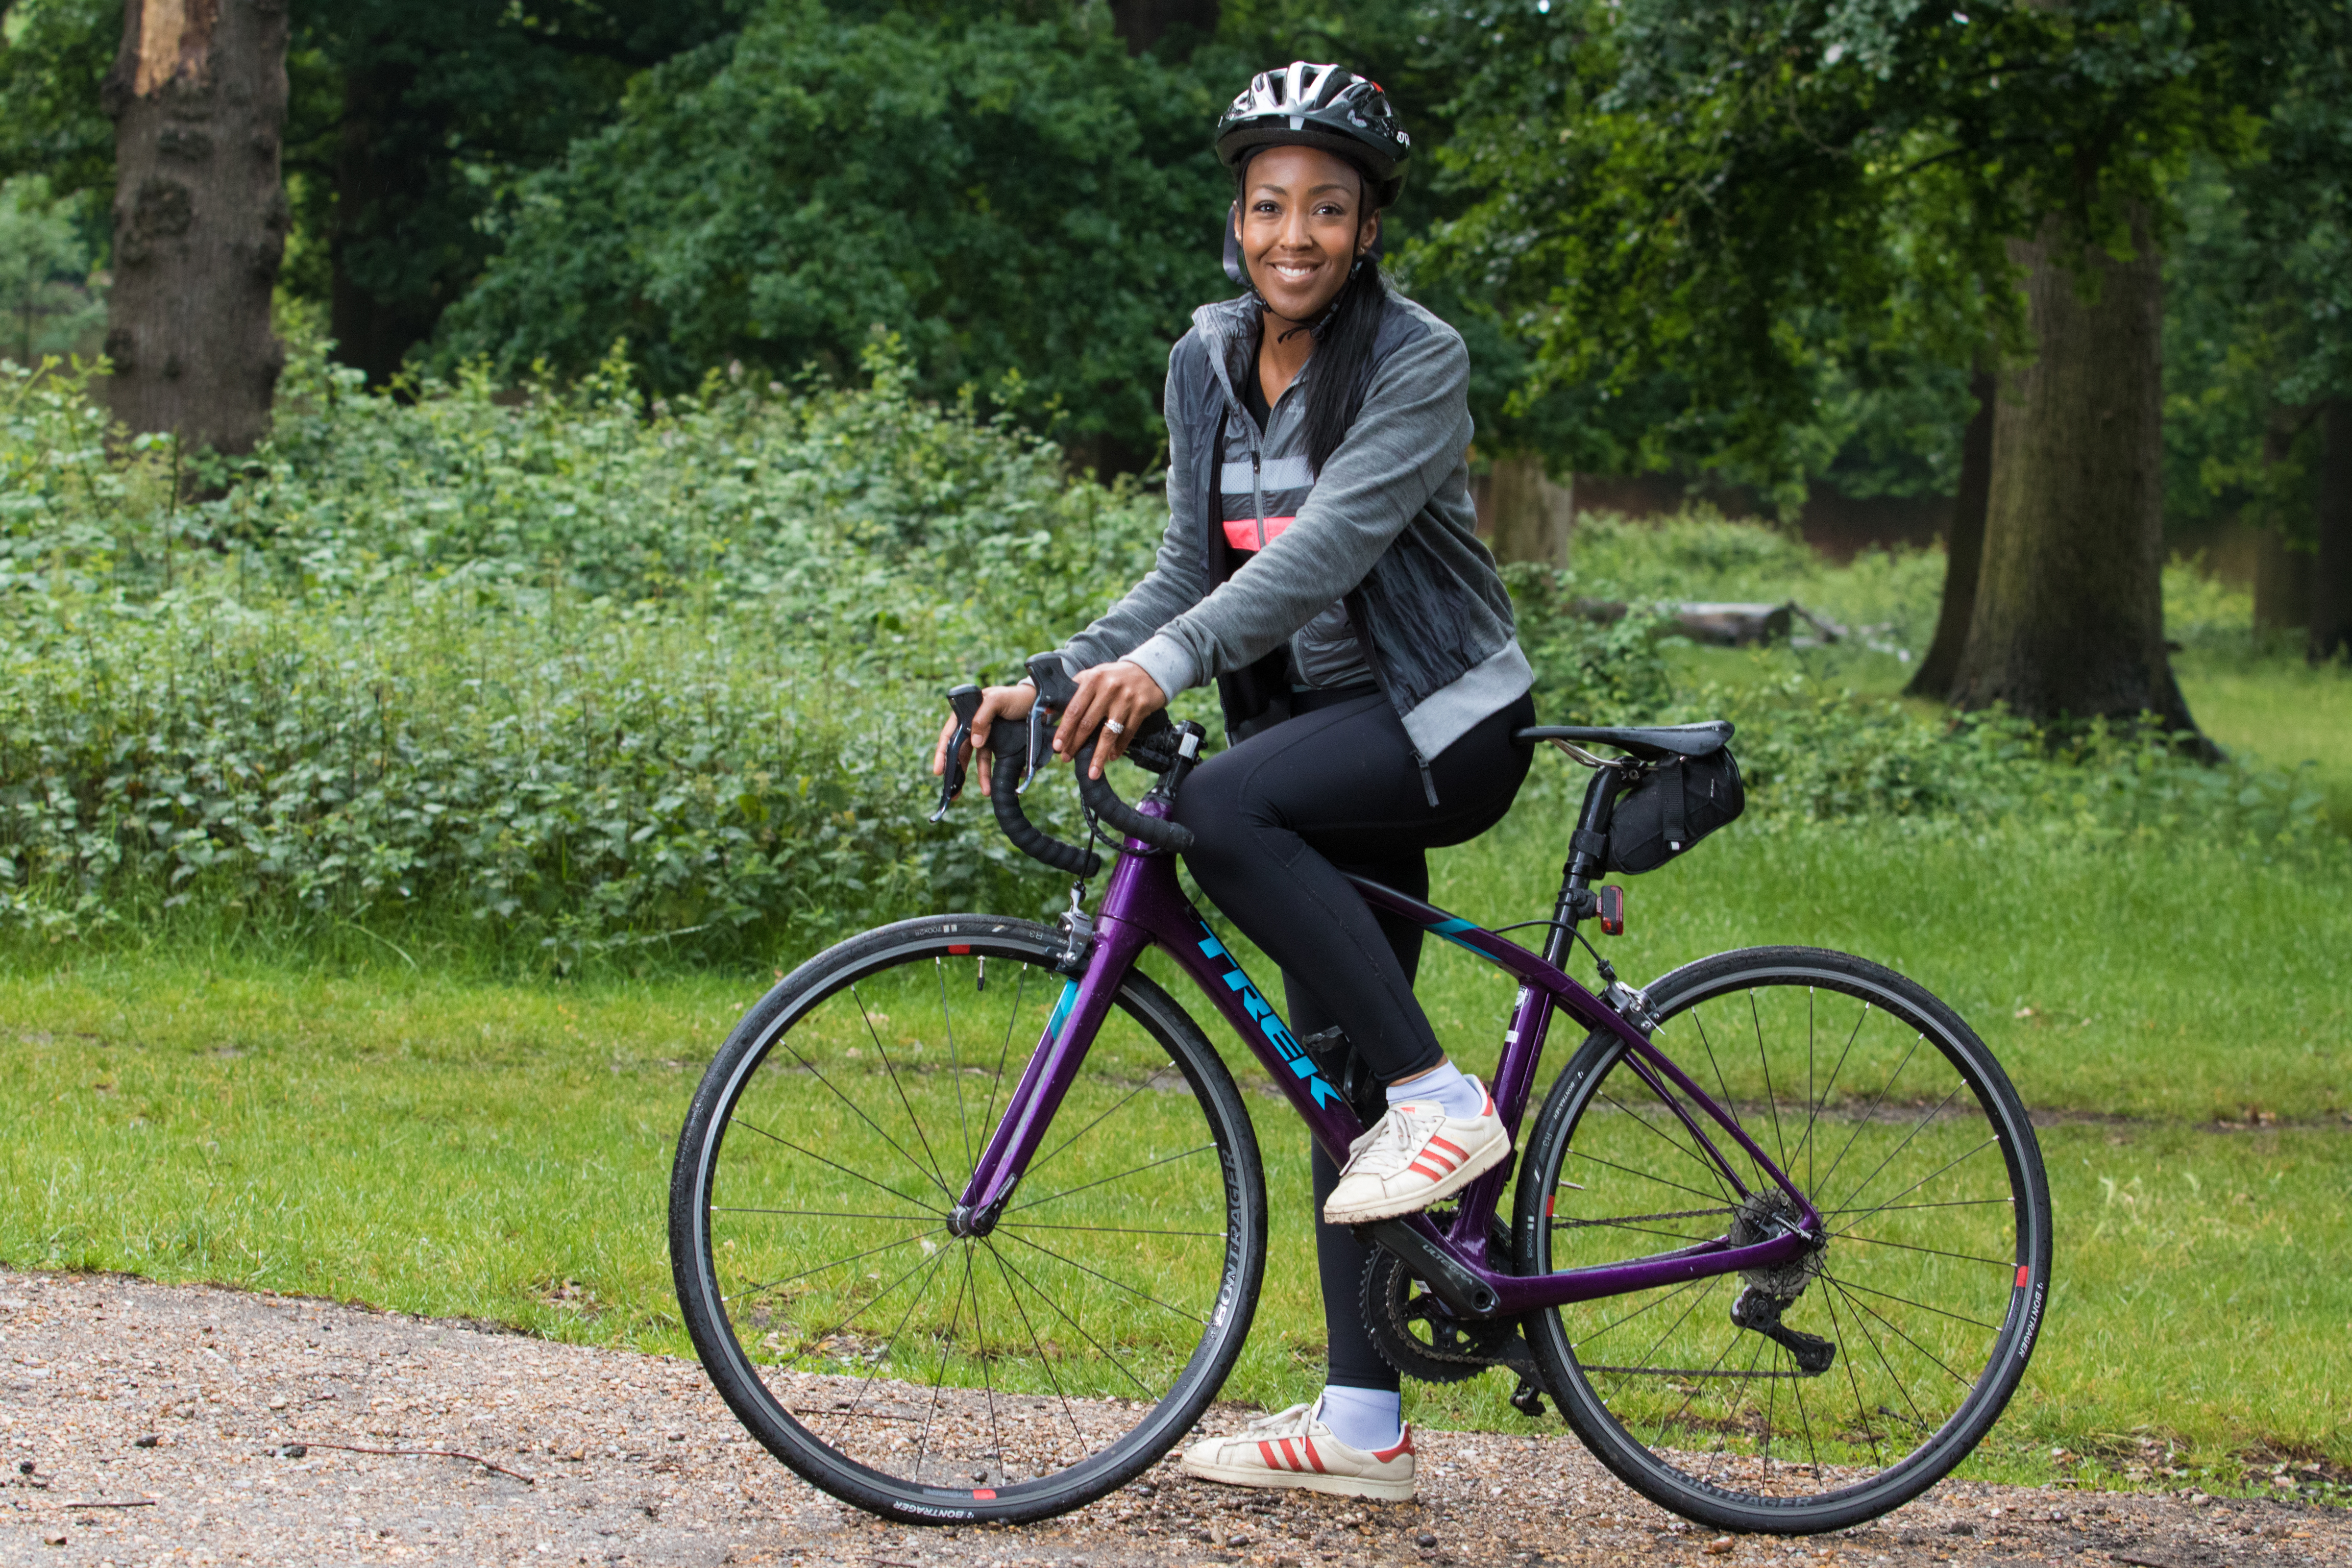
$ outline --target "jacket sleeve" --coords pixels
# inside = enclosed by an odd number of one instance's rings
[[[1169,419],[1171,445],[1165,486],[1170,518],[1151,571],[1060,650],[1066,668],[1072,673],[1128,657],[1150,673],[1170,697],[1197,682],[1189,667],[1164,653],[1147,658],[1141,650],[1164,626],[1201,602],[1206,586],[1198,535],[1199,500],[1193,484],[1194,456],[1185,419]],[[1176,357],[1185,353],[1189,337],[1171,354],[1165,407],[1174,410],[1178,395]]]
[[[1287,640],[1323,609],[1355,588],[1460,462],[1473,431],[1466,405],[1468,358],[1458,334],[1440,324],[1391,352],[1379,366],[1356,421],[1315,482],[1295,521],[1229,580],[1160,627],[1131,657],[1158,679],[1160,667],[1185,674],[1187,686],[1244,668]]]

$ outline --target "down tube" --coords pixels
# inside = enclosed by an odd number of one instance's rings
[[[1124,858],[1104,903],[1106,927],[1114,922],[1109,911],[1117,910],[1132,931],[1145,931],[1185,969],[1263,1064],[1323,1148],[1339,1164],[1347,1163],[1350,1144],[1364,1132],[1363,1123],[1239,963],[1181,892],[1168,858],[1129,855]],[[1129,867],[1136,868],[1132,882],[1121,888]]]

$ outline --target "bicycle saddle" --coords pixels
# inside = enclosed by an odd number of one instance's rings
[[[1728,721],[1717,720],[1670,726],[1619,727],[1533,726],[1515,731],[1514,740],[1525,745],[1555,739],[1577,743],[1608,745],[1649,761],[1673,754],[1688,758],[1706,757],[1723,749],[1734,733],[1734,727]]]

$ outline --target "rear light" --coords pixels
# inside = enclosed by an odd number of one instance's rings
[[[1603,932],[1612,936],[1622,934],[1625,929],[1623,889],[1615,885],[1608,885],[1600,889],[1598,894],[1597,913]]]

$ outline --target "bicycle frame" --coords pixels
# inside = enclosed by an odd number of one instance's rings
[[[1369,901],[1506,970],[1520,981],[1517,1003],[1489,1089],[1516,1145],[1549,1027],[1559,1013],[1623,1042],[1633,1071],[1672,1109],[1742,1202],[1751,1194],[1702,1123],[1709,1121],[1798,1206],[1799,1227],[1741,1247],[1724,1238],[1623,1261],[1530,1278],[1509,1273],[1509,1260],[1489,1257],[1490,1221],[1517,1156],[1464,1189],[1453,1224],[1443,1231],[1426,1213],[1406,1222],[1494,1292],[1496,1318],[1748,1269],[1779,1268],[1797,1258],[1822,1223],[1820,1215],[1735,1119],[1619,1013],[1546,959],[1472,922],[1377,883],[1351,878]],[[1129,838],[1095,919],[1096,940],[1082,975],[1068,982],[959,1203],[959,1216],[999,1213],[1032,1160],[1129,970],[1149,945],[1162,949],[1188,973],[1262,1062],[1324,1151],[1343,1166],[1364,1124],[1179,889],[1172,858]],[[1147,799],[1140,809],[1157,816],[1163,803]]]

